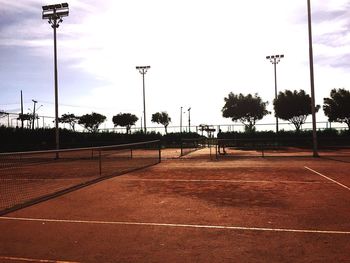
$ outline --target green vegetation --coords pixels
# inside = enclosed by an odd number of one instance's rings
[[[66,129],[60,129],[59,135],[60,137],[60,145],[61,149],[113,145],[138,142],[156,140],[161,140],[164,147],[180,147],[182,139],[198,138],[202,137],[196,133],[169,133],[163,136],[159,133],[152,132],[146,134],[140,131],[130,134],[110,132],[98,132],[94,133],[88,132],[76,132]],[[8,128],[0,125],[0,152],[30,151],[33,150],[50,150],[55,149],[55,129],[34,129]]]
[[[151,121],[156,123],[161,124],[163,125],[165,129],[165,133],[167,134],[167,128],[169,124],[171,121],[171,119],[167,112],[158,112],[153,114],[152,115],[152,119]]]
[[[223,117],[232,119],[233,122],[239,120],[244,126],[246,132],[255,132],[255,125],[257,120],[261,120],[264,116],[271,113],[265,109],[269,102],[263,102],[261,98],[255,93],[253,97],[251,94],[245,95],[242,94],[236,95],[231,92],[228,96],[224,98],[225,104],[222,110]]]
[[[126,127],[126,133],[128,134],[130,132],[131,126],[136,125],[134,124],[138,121],[138,117],[136,115],[129,113],[120,113],[116,115],[112,118],[115,128],[117,126]]]
[[[304,147],[312,147],[312,130],[288,131],[281,130],[277,134],[273,131],[255,132],[248,133],[244,132],[223,132],[218,134],[218,139],[226,139],[231,140],[238,141],[242,140],[242,142],[247,141],[251,142],[275,145],[293,146]],[[323,130],[318,130],[317,134],[319,146],[320,148],[324,147],[333,146],[342,146],[350,144],[350,131],[347,130],[325,129]]]
[[[295,127],[296,131],[300,131],[301,126],[305,123],[307,116],[311,114],[311,97],[302,90],[299,91],[295,90],[293,92],[289,90],[285,90],[284,92],[279,92],[277,99],[274,100],[273,105],[274,103],[275,116],[281,119],[286,120],[292,123]],[[318,104],[315,109],[318,111],[320,107]]]
[[[80,117],[78,123],[84,126],[84,128],[93,133],[97,132],[100,125],[106,120],[106,116],[96,113],[93,112],[92,114],[86,114]]]
[[[346,123],[348,126],[349,131],[350,129],[350,92],[344,89],[332,89],[330,93],[330,98],[324,98],[324,104],[323,109],[325,114],[330,122],[334,122],[334,121],[342,123]]]
[[[65,123],[69,124],[72,130],[75,131],[75,125],[79,122],[80,118],[81,117],[76,116],[73,114],[67,113],[69,114],[64,114],[57,120],[61,123]]]

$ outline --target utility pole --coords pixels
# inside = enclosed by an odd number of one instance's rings
[[[34,129],[35,121],[35,117],[36,103],[39,102],[33,99],[32,100],[33,104],[34,102],[33,111],[32,126],[33,131]]]
[[[139,73],[142,74],[143,80],[143,101],[144,117],[144,129],[145,135],[147,131],[146,122],[146,111],[145,94],[145,75],[150,67],[151,66],[136,66],[136,69],[139,70]]]
[[[314,81],[314,76],[313,59],[312,28],[311,11],[311,7],[310,0],[307,0],[308,21],[308,26],[309,46],[309,54],[310,74],[311,98],[312,121],[313,133],[313,157],[319,157],[318,150],[318,145],[316,127],[316,117],[315,102]]]
[[[191,123],[191,119],[190,115],[191,107],[188,108],[188,112],[189,116],[188,114],[188,120],[189,132],[191,132],[190,128],[191,126],[190,127]]]
[[[183,108],[181,105],[180,110],[180,133],[182,133],[182,114]]]
[[[59,150],[59,133],[58,110],[58,81],[57,58],[57,43],[56,30],[63,21],[62,17],[68,16],[69,10],[68,3],[61,3],[63,4],[58,4],[42,6],[42,19],[48,19],[48,23],[50,24],[53,29],[54,33],[54,73],[55,95],[55,132],[56,150]],[[56,154],[56,158],[58,158],[58,151]]]
[[[284,58],[284,55],[273,55],[271,56],[267,56],[266,59],[270,60],[270,61],[274,66],[274,71],[275,89],[275,101],[277,98],[277,71],[276,67],[278,63],[279,63],[282,58]],[[278,123],[278,118],[276,115],[276,132],[277,134],[279,130]]]
[[[142,115],[140,119],[141,123],[141,133],[143,130],[142,117]]]
[[[23,113],[23,98],[22,89],[21,92],[21,126],[22,130],[24,126]]]

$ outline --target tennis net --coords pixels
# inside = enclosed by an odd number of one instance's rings
[[[207,142],[206,138],[187,138],[181,140],[181,156],[183,156],[195,151],[203,148],[206,147]]]
[[[160,140],[154,141],[99,147],[44,151],[7,153],[0,154],[0,215],[10,212],[35,203],[48,199],[102,180],[108,178],[157,164],[161,161],[161,155]]]

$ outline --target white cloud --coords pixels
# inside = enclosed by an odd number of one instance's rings
[[[138,115],[142,114],[141,76],[135,69],[135,65],[148,64],[152,67],[146,77],[147,112],[149,116],[155,111],[168,111],[173,120],[173,124],[178,124],[180,106],[192,106],[193,114],[193,123],[230,123],[221,117],[222,100],[229,92],[258,93],[271,104],[274,94],[273,66],[265,59],[266,55],[282,53],[286,55],[278,66],[278,90],[291,89],[309,89],[306,1],[274,0],[259,1],[255,0],[243,1],[239,3],[227,0],[195,0],[161,1],[157,0],[99,1],[91,1],[71,0],[70,5],[70,16],[65,19],[58,32],[59,59],[64,67],[84,76],[88,75],[100,81],[100,85],[95,82],[89,86],[77,87],[82,91],[74,99],[63,96],[62,101],[69,100],[82,105],[93,105],[113,114],[123,111],[129,111]],[[347,16],[340,12],[346,10],[349,1],[340,0],[335,3],[331,1],[313,1],[313,12],[315,19],[313,26],[315,44],[314,48],[315,62],[319,64],[315,69],[318,103],[322,103],[323,96],[336,86],[348,86],[349,78],[341,67],[346,66],[343,59],[349,49],[349,34],[343,32],[350,26]],[[52,30],[40,17],[42,1],[32,0],[21,4],[14,2],[6,6],[5,12],[16,12],[17,8],[26,9],[39,14],[27,16],[28,21],[35,21],[33,26],[25,21],[17,21],[3,28],[0,45],[29,47],[35,54],[51,60],[52,44]],[[274,122],[272,116],[266,120]],[[56,1],[48,1],[44,4],[50,4]],[[338,60],[339,67],[335,68]]]

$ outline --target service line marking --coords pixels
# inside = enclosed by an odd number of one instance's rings
[[[0,259],[6,260],[10,260],[18,262],[20,261],[27,262],[31,262],[48,263],[80,263],[78,262],[67,261],[55,260],[38,259],[26,258],[18,257],[0,256]]]
[[[306,169],[321,176],[326,179],[332,182],[337,184],[342,187],[350,191],[350,187],[347,186],[335,180],[320,173],[306,166],[304,166]]]
[[[121,178],[118,180],[123,181],[137,181],[164,182],[209,182],[230,183],[287,183],[308,184],[313,184],[317,183],[321,184],[325,184],[325,182],[317,181],[301,181],[283,180],[279,181],[267,180],[235,180],[215,179],[155,179],[135,178]]]
[[[232,226],[208,225],[186,224],[162,223],[140,222],[133,222],[111,221],[100,221],[76,220],[55,219],[35,218],[31,218],[9,217],[4,217],[0,217],[0,221],[1,220],[28,221],[60,223],[100,224],[101,225],[131,225],[144,226],[163,227],[186,228],[214,229],[233,230],[254,231],[277,232],[285,232],[302,233],[325,234],[341,234],[350,235],[350,231],[325,230],[307,229],[299,229],[277,228],[254,227]]]

